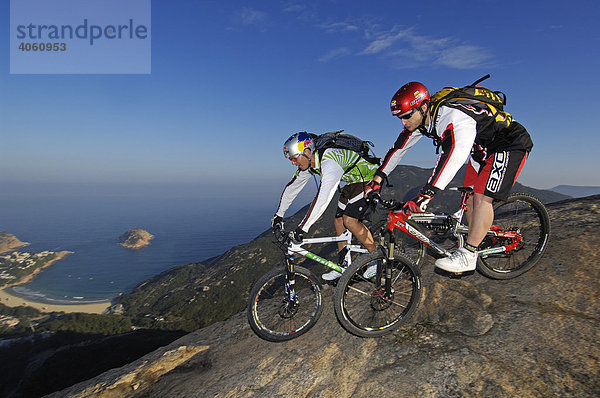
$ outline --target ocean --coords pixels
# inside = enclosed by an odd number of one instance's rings
[[[40,199],[31,198],[18,200],[0,200],[0,230],[13,234],[31,245],[18,249],[22,251],[70,251],[74,253],[44,270],[31,282],[11,288],[10,292],[32,300],[53,303],[85,303],[109,300],[120,294],[129,292],[140,282],[175,266],[198,262],[223,253],[233,246],[250,241],[269,227],[276,203],[256,200],[251,202],[232,199],[67,198]],[[133,250],[121,247],[118,243],[120,235],[132,228],[143,228],[155,236],[148,247]]]

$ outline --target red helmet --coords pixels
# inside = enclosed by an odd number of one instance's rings
[[[391,111],[394,116],[400,116],[409,112],[415,108],[419,107],[424,101],[430,101],[430,95],[426,87],[422,83],[416,82],[409,82],[400,88],[393,97],[391,103]]]

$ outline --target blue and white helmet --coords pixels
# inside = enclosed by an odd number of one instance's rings
[[[288,159],[294,159],[305,152],[303,151],[308,148],[313,153],[315,149],[313,138],[310,133],[304,132],[300,132],[293,135],[284,142],[283,150],[284,156]]]

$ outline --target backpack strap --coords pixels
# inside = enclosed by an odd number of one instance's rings
[[[467,87],[474,87],[478,84],[487,79],[491,77],[491,75],[489,74],[487,74],[474,82]]]

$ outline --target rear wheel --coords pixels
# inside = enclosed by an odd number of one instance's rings
[[[343,273],[337,286],[334,297],[334,306],[337,318],[344,328],[355,335],[362,337],[375,337],[389,333],[401,325],[413,314],[417,307],[421,296],[420,273],[411,260],[401,254],[395,254],[394,259],[389,261],[380,249],[362,256],[347,270]],[[377,269],[370,274],[366,274],[368,269],[375,264]],[[390,272],[388,279],[391,288],[386,288],[386,271]]]
[[[499,202],[494,205],[494,220],[491,230],[497,230],[502,236],[489,232],[480,245],[481,253],[478,258],[477,267],[482,274],[493,279],[510,279],[518,276],[530,270],[541,258],[547,246],[550,233],[550,221],[548,213],[543,203],[532,195],[520,193],[510,194],[506,201]],[[509,251],[500,251],[502,247],[508,247]],[[494,248],[499,251],[494,253]]]
[[[287,287],[286,269],[282,267],[271,270],[257,281],[251,290],[247,307],[247,316],[250,326],[258,336],[268,341],[278,342],[292,339],[301,335],[315,325],[322,312],[322,285],[314,273],[303,267],[295,266],[294,276],[295,282],[295,297],[291,300]]]

